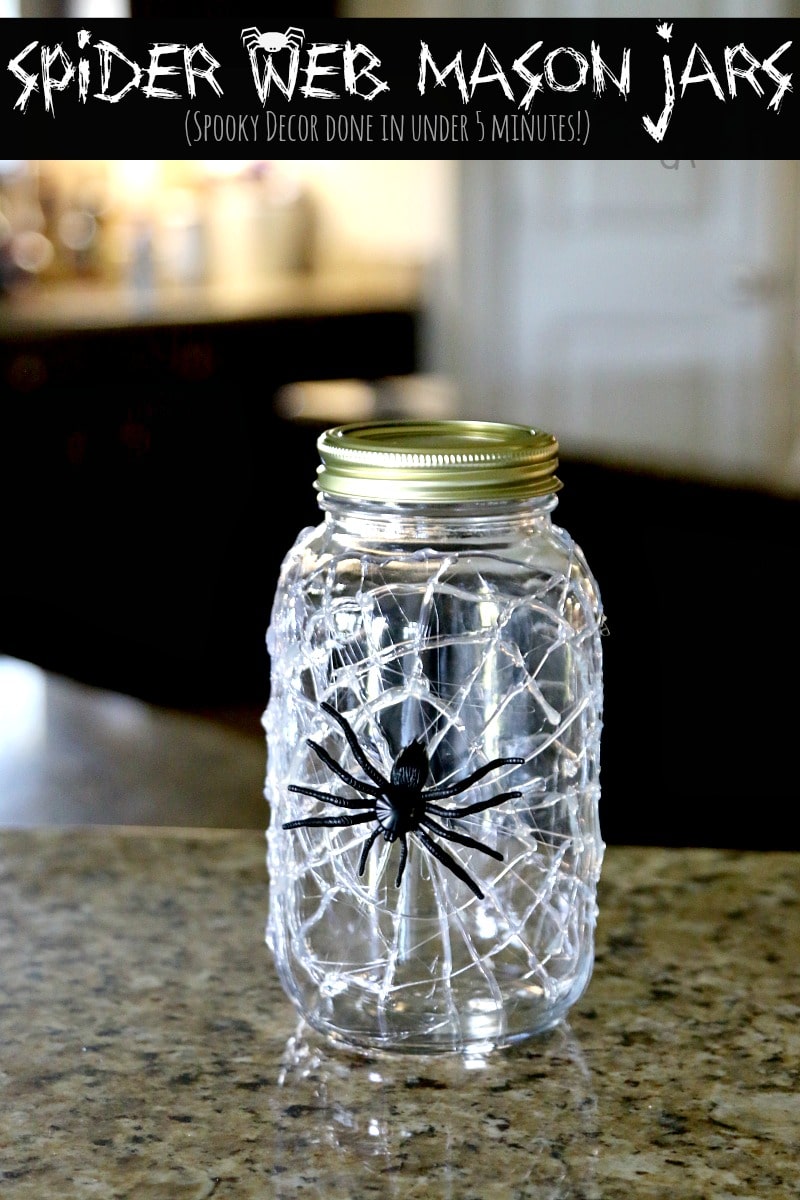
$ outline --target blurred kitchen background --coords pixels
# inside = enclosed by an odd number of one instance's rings
[[[599,581],[608,617],[602,820],[606,841],[800,848],[791,755],[799,714],[795,561],[800,541],[800,403],[798,399],[800,192],[797,161],[294,161],[0,161],[0,376],[2,380],[2,559],[0,563],[0,824],[113,822],[264,826],[262,715],[269,692],[264,634],[279,562],[299,529],[319,519],[313,487],[317,436],[325,426],[368,416],[490,417],[539,425],[560,437],[564,486],[555,516],[582,545]]]

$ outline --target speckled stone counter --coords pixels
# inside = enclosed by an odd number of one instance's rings
[[[602,877],[597,967],[589,989],[566,1023],[542,1039],[483,1058],[365,1057],[328,1047],[299,1024],[278,983],[262,938],[267,902],[263,836],[256,831],[0,830],[0,1195],[11,1200],[48,1197],[142,1197],[147,1199],[437,1197],[483,1200],[642,1197],[795,1197],[800,1195],[800,855],[610,848]]]

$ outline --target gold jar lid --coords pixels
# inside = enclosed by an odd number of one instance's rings
[[[357,499],[390,502],[453,502],[513,499],[546,495],[562,487],[554,473],[558,464],[558,443],[554,435],[522,425],[468,420],[417,421],[403,420],[366,422],[343,425],[325,431],[317,441],[321,462],[315,487],[326,494]]]

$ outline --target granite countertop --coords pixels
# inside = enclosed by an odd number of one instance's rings
[[[365,1057],[327,1046],[300,1023],[281,990],[262,938],[267,902],[263,836],[259,831],[77,828],[0,831],[1,1028],[0,1191],[9,1200],[59,1196],[199,1200],[204,1197],[439,1197],[481,1200],[642,1197],[797,1197],[800,1154],[800,919],[797,854],[610,847],[601,880],[598,961],[589,989],[565,1023],[543,1038],[484,1058],[387,1056]]]

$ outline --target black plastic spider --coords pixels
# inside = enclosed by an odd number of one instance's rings
[[[462,793],[498,767],[523,764],[523,758],[497,758],[485,764],[461,781],[427,789],[423,787],[430,770],[428,755],[421,741],[416,739],[402,749],[392,767],[390,779],[386,779],[368,759],[347,719],[328,703],[322,703],[321,708],[340,725],[357,762],[373,782],[360,781],[339,765],[323,747],[308,738],[308,744],[322,761],[346,784],[370,798],[333,796],[323,791],[293,784],[287,789],[343,808],[369,810],[349,815],[305,818],[284,823],[282,828],[351,826],[376,820],[376,826],[364,843],[358,867],[359,876],[363,875],[370,849],[381,833],[387,842],[401,841],[401,854],[395,885],[400,886],[408,856],[407,834],[413,834],[432,855],[470,888],[479,899],[484,899],[483,892],[459,863],[429,836],[428,830],[446,839],[480,851],[501,862],[503,855],[471,837],[443,827],[430,815],[449,819],[466,817],[496,806],[523,793],[510,791],[462,808],[449,809],[432,802]]]

